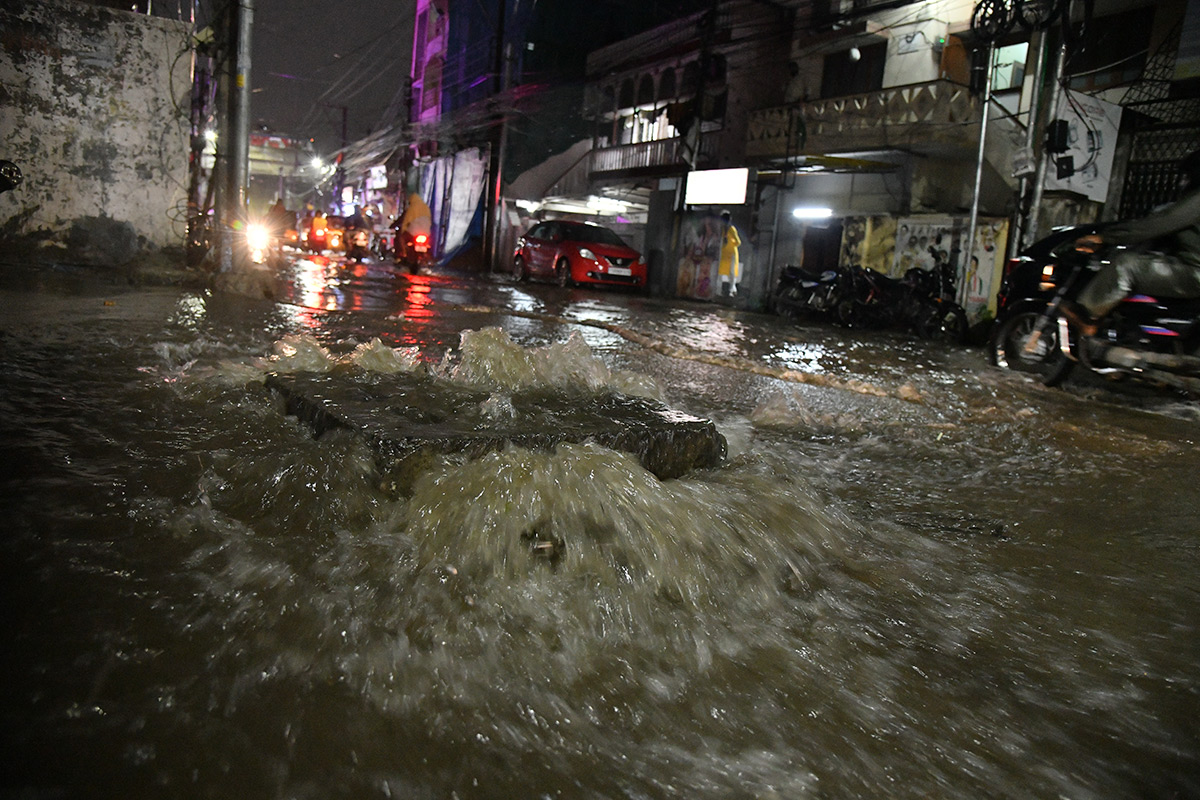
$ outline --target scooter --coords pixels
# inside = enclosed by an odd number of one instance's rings
[[[345,231],[345,243],[346,261],[351,262],[361,262],[370,255],[370,232],[367,228],[356,227]]]
[[[273,233],[266,225],[255,223],[247,225],[245,233],[247,252],[250,261],[255,264],[266,265],[277,265],[282,262],[283,258],[281,238]]]
[[[793,265],[785,265],[782,270],[770,301],[771,310],[788,319],[831,314],[837,307],[841,297],[840,286],[841,273],[835,270],[826,270],[818,272]]]
[[[395,246],[394,259],[396,263],[407,265],[412,273],[416,274],[429,265],[432,255],[432,242],[430,236],[424,232],[399,232],[395,239]]]
[[[302,236],[303,240],[303,249],[314,254],[322,254],[329,246],[327,239],[327,233],[325,228],[314,228],[310,227]]]
[[[1048,386],[1061,385],[1078,366],[1107,379],[1181,391],[1191,396],[1200,396],[1200,298],[1157,298],[1142,294],[1128,296],[1100,322],[1096,336],[1081,336],[1069,313],[1064,313],[1064,304],[1075,299],[1104,263],[1103,259],[1085,250],[1062,257],[1056,266],[1028,265],[1043,271],[1035,294],[1015,297],[1005,291],[1010,286],[1031,286],[1030,282],[1010,274],[1001,290],[1001,311],[989,342],[989,360],[998,367],[1034,373]]]

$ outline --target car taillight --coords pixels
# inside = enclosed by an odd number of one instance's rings
[[[1012,258],[1007,260],[1003,273],[1004,277],[1008,277],[1020,263],[1020,258]]]

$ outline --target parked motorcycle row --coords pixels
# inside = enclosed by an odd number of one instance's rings
[[[1083,337],[1071,317],[1070,305],[1111,255],[1079,244],[1081,237],[1097,232],[1097,226],[1077,226],[1057,229],[1009,262],[997,301],[998,311],[986,344],[989,362],[999,368],[1032,374],[1048,386],[1058,386],[1077,370],[1113,383],[1179,392],[1191,398],[1200,398],[1200,298],[1163,298],[1134,293],[1101,321],[1096,335]],[[771,300],[772,310],[784,317],[828,320],[849,327],[906,329],[924,338],[940,338],[950,342],[965,342],[967,322],[964,310],[950,299],[955,295],[952,266],[938,262],[933,270],[911,270],[900,280],[858,266],[814,273],[792,265],[784,268]]]
[[[939,339],[958,344],[965,343],[968,331],[966,311],[953,300],[954,292],[953,268],[937,260],[934,270],[910,269],[902,279],[892,278],[870,269],[853,266],[818,273],[791,265],[784,267],[770,301],[773,312],[792,319],[821,318],[852,328],[893,328],[911,331],[922,338]]]

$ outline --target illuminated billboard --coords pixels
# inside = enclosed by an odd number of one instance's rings
[[[694,171],[687,174],[684,203],[688,205],[737,205],[744,204],[746,200],[749,172],[747,168],[725,169]]]

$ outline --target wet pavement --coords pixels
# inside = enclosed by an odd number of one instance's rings
[[[1178,399],[1078,385],[1059,391],[986,366],[983,351],[781,319],[723,306],[447,272],[414,276],[391,266],[305,259],[269,275],[270,298],[177,287],[117,287],[63,275],[6,271],[0,290],[4,376],[3,580],[7,627],[3,790],[12,796],[339,797],[903,797],[1160,798],[1200,796],[1200,544],[1196,406]],[[386,490],[370,446],[349,432],[312,433],[266,387],[268,374],[339,373],[354,358],[355,368],[376,375],[401,362],[423,364],[433,379],[487,394],[486,409],[504,409],[505,387],[533,387],[560,402],[619,391],[714,421],[729,447],[723,463],[662,481],[627,454],[588,443],[429,461],[403,497]]]

